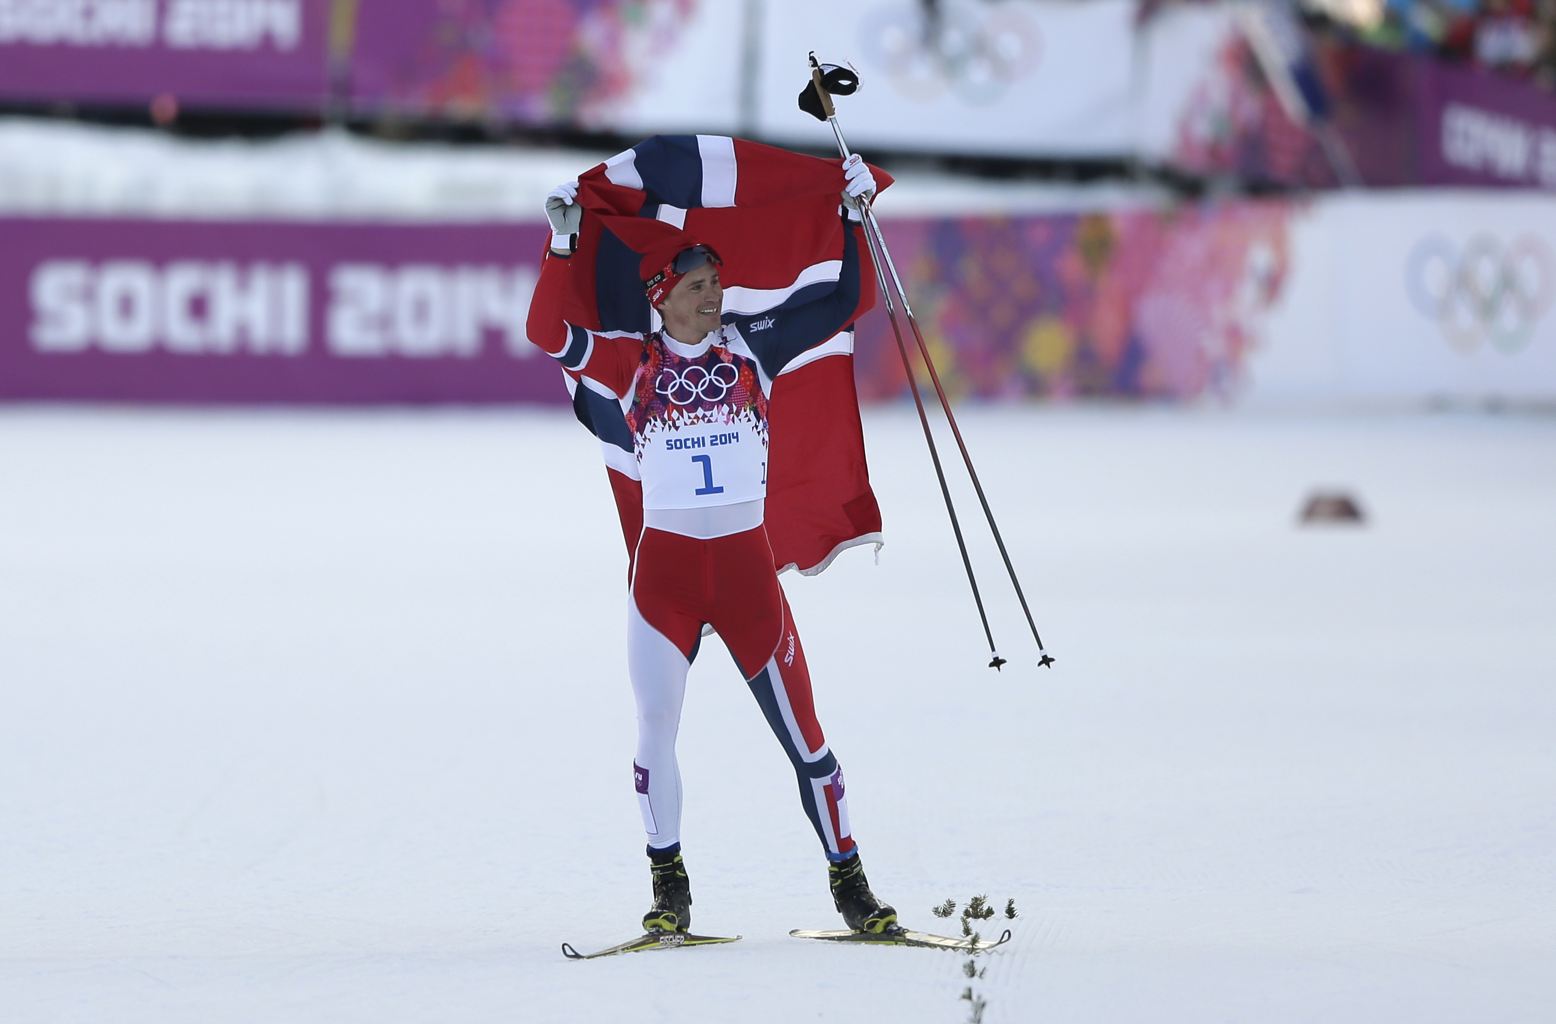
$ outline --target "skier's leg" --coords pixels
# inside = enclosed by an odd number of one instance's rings
[[[851,855],[856,847],[850,833],[842,774],[816,718],[806,659],[783,592],[772,566],[772,555],[763,529],[715,541],[714,562],[718,588],[713,625],[729,648],[747,683],[795,770],[801,802],[830,860],[839,861]]]
[[[850,928],[879,934],[897,925],[897,912],[871,892],[850,828],[842,771],[828,749],[814,711],[810,681],[803,650],[786,600],[779,592],[785,626],[783,639],[763,670],[747,681],[773,730],[794,764],[802,801],[829,859],[829,881],[834,903]]]
[[[646,531],[639,545],[628,606],[627,648],[629,673],[637,708],[638,739],[634,763],[634,781],[649,847],[661,851],[679,843],[681,814],[681,782],[675,748],[690,663],[695,656],[702,623],[682,609],[676,598],[678,571],[687,568],[683,552],[676,551],[677,544],[656,531]]]
[[[840,861],[855,853],[856,846],[851,834],[842,772],[826,741],[815,714],[810,679],[801,641],[790,617],[788,603],[779,593],[784,627],[780,644],[758,671],[747,677],[747,684],[795,770],[802,805],[830,861]]]
[[[873,894],[865,876],[851,831],[842,773],[817,720],[805,654],[786,598],[772,567],[774,562],[764,531],[758,530],[755,543],[748,534],[720,540],[720,546],[713,549],[719,599],[711,615],[773,731],[794,766],[801,800],[829,860],[829,881],[834,903],[851,929],[879,933],[896,926],[896,911]]]

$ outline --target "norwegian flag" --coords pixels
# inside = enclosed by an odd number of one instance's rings
[[[842,180],[840,164],[726,136],[654,136],[579,176],[579,202],[586,211],[565,294],[532,307],[530,336],[554,332],[556,317],[592,331],[647,333],[660,325],[645,296],[636,253],[611,229],[625,220],[652,218],[677,226],[721,255],[725,314],[749,314],[811,302],[837,287],[845,235],[839,209]],[[777,569],[819,574],[842,549],[866,543],[881,544],[881,517],[869,481],[853,373],[853,330],[847,329],[794,361],[774,381],[769,409],[770,437],[766,521]],[[641,482],[621,404],[607,389],[569,373],[566,378],[578,419],[600,440],[630,558],[643,523]],[[874,271],[861,247],[861,299],[854,320],[875,303]],[[892,179],[872,166],[878,184],[883,190]]]

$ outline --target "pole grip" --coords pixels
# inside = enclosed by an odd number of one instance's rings
[[[828,119],[835,117],[835,109],[830,94],[826,89],[820,67],[816,63],[812,55],[812,67],[811,74],[812,84],[818,95],[823,112]]]

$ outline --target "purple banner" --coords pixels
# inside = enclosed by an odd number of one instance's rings
[[[1420,106],[1421,180],[1428,184],[1529,187],[1556,190],[1556,96],[1533,85],[1485,70],[1437,66],[1423,68]]]
[[[66,101],[113,104],[142,103],[165,96],[183,105],[322,109],[329,92],[331,0],[0,0],[0,98],[28,101]]]
[[[525,322],[537,272],[542,226],[376,225],[28,219],[0,220],[0,399],[125,400],[151,402],[334,403],[567,401],[557,365],[525,339]]]

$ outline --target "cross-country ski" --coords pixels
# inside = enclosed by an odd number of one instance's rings
[[[892,929],[882,933],[861,932],[841,929],[821,930],[795,929],[788,932],[792,937],[865,945],[880,945],[928,948],[974,953],[992,950],[1010,941],[1013,933],[1007,928],[996,939],[988,940],[976,936],[954,937],[903,929]]]
[[[671,950],[699,946],[731,943],[740,940],[742,936],[711,936],[672,932],[668,933],[648,933],[615,945],[589,953],[581,953],[569,943],[563,942],[561,946],[563,955],[570,960],[587,960],[632,953]]]

